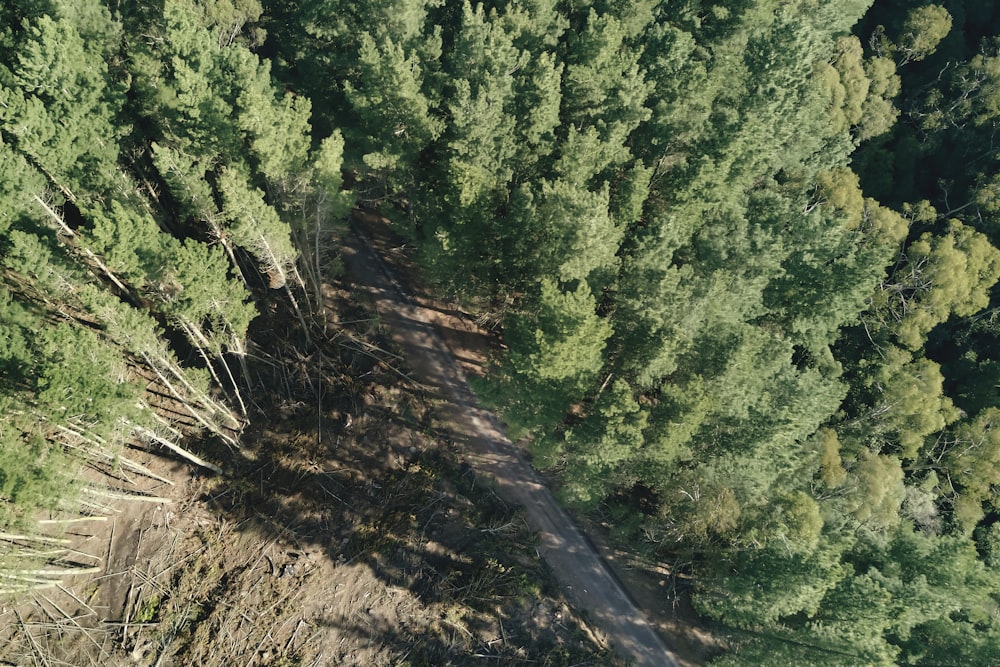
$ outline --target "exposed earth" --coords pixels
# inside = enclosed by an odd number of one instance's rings
[[[280,340],[301,340],[280,305],[256,323],[252,396],[258,411],[242,438],[242,452],[208,444],[199,452],[227,471],[218,477],[157,452],[132,451],[128,454],[174,485],[140,477],[89,475],[134,497],[104,500],[106,518],[50,527],[53,537],[71,541],[67,562],[101,568],[96,576],[66,578],[61,586],[39,589],[17,604],[6,602],[0,610],[0,662],[19,665],[481,665],[486,664],[625,665],[611,652],[609,638],[575,606],[576,594],[558,583],[541,555],[544,547],[521,509],[506,501],[472,472],[464,445],[441,426],[442,400],[417,379],[361,293],[347,281],[333,281],[324,287],[324,324],[311,333],[311,344],[279,344]],[[718,649],[709,635],[692,624],[683,596],[671,600],[669,573],[608,548],[598,525],[590,532],[684,665],[698,665]],[[467,373],[480,371],[497,339],[454,306],[436,303],[437,326]],[[404,255],[392,266],[409,282]]]
[[[368,289],[380,315],[389,322],[393,338],[411,361],[417,375],[432,386],[443,401],[438,413],[443,427],[452,438],[463,443],[463,449],[475,472],[486,475],[503,499],[523,508],[528,525],[538,533],[541,553],[576,604],[589,612],[619,651],[640,667],[679,667],[676,658],[660,638],[591,545],[560,506],[518,450],[509,440],[494,415],[482,408],[447,346],[438,334],[427,309],[416,303],[380,258],[367,234],[361,231],[346,240],[345,261],[355,283]]]

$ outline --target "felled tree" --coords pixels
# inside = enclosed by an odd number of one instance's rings
[[[291,241],[289,227],[281,221],[276,211],[266,203],[263,191],[248,184],[246,175],[239,169],[230,167],[225,169],[219,174],[217,186],[223,202],[222,211],[227,223],[224,233],[237,245],[251,252],[267,275],[272,288],[282,288],[293,274],[297,252]]]
[[[0,433],[0,494],[4,502],[0,503],[0,529],[6,530],[21,526],[40,508],[54,509],[62,502],[72,500],[73,468],[67,454],[59,444],[45,438],[37,418],[39,413],[32,404],[32,393],[40,385],[45,386],[48,382],[38,374],[39,355],[38,342],[32,332],[39,324],[36,317],[13,299],[6,289],[0,292],[0,367],[3,371],[0,387],[0,402],[8,421]]]

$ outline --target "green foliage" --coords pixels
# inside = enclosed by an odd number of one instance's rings
[[[995,284],[1000,277],[995,121],[1000,104],[995,8],[984,2],[736,2],[441,3],[437,0],[260,2],[171,0],[152,4],[53,1],[7,3],[0,13],[0,251],[4,278],[0,346],[4,414],[23,415],[0,431],[0,489],[8,522],[52,504],[72,463],[57,427],[83,427],[101,438],[150,421],[125,364],[155,375],[202,427],[223,439],[239,423],[218,400],[218,378],[238,353],[253,315],[254,261],[272,287],[317,287],[328,223],[351,209],[345,179],[366,199],[395,206],[432,277],[448,288],[509,311],[501,326],[508,350],[481,389],[515,426],[534,435],[536,460],[557,473],[563,497],[587,508],[640,483],[660,499],[643,529],[662,536],[661,549],[693,556],[700,609],[745,633],[720,664],[930,664],[995,656],[996,512],[1000,345]],[[192,346],[202,368],[186,368],[173,348]]]
[[[155,129],[151,143],[153,163],[177,202],[182,215],[203,227],[203,236],[221,240],[232,258],[234,245],[253,254],[272,286],[284,286],[301,249],[313,250],[315,237],[332,215],[343,215],[348,207],[338,194],[326,189],[341,185],[341,177],[330,173],[341,164],[343,143],[333,132],[314,154],[311,150],[310,99],[287,92],[279,96],[268,61],[259,59],[234,32],[224,36],[204,28],[226,26],[231,30],[260,15],[256,4],[205,8],[184,0],[170,0],[137,27],[159,37],[134,46],[134,89],[138,108],[147,123]]]
[[[944,392],[944,380],[938,364],[926,358],[916,358],[900,348],[891,347],[884,350],[882,360],[864,380],[865,386],[871,390],[871,410],[865,417],[870,420],[865,426],[866,431],[873,436],[885,438],[897,444],[903,457],[908,458],[916,457],[926,437],[938,432],[962,415]]]
[[[775,628],[746,638],[723,656],[709,663],[713,667],[751,667],[763,664],[786,665],[814,665],[818,667],[852,667],[859,664],[870,665],[874,667],[890,667],[897,664],[893,653],[887,649],[884,643],[870,647],[854,648],[838,644],[837,640],[858,642],[858,637],[840,638],[823,628],[821,632],[798,632],[784,628]]]
[[[956,524],[968,534],[985,515],[983,503],[995,503],[995,489],[1000,480],[1000,433],[997,429],[1000,412],[997,408],[988,408],[971,420],[958,424],[953,433],[946,436],[946,448],[941,461],[943,470],[947,472],[947,482],[943,491],[957,496],[955,501],[964,511],[956,515]]]
[[[585,125],[597,127],[607,139],[615,136],[626,137],[638,124],[650,118],[650,112],[644,105],[650,90],[638,63],[642,48],[623,48],[630,31],[641,33],[645,27],[643,23],[651,19],[651,14],[642,15],[629,26],[610,13],[601,15],[592,7],[586,18],[584,29],[572,35],[567,42],[567,63],[563,93],[563,121],[570,125]]]
[[[412,165],[420,151],[441,134],[444,125],[431,114],[431,104],[422,91],[423,73],[418,55],[412,53],[408,55],[401,44],[394,42],[391,35],[380,36],[381,44],[368,31],[361,33],[357,77],[344,83],[344,87],[347,100],[358,117],[368,150],[364,157],[365,163],[376,169]]]
[[[125,127],[116,117],[124,102],[123,87],[112,77],[105,59],[106,52],[117,48],[120,29],[96,0],[87,0],[75,10],[24,18],[23,30],[5,36],[3,65],[0,69],[0,121],[4,125],[3,136],[69,197],[90,197],[113,182],[118,151],[117,140]],[[92,13],[92,19],[81,26],[87,34],[79,32],[74,15]]]
[[[886,285],[875,308],[884,308],[900,322],[894,327],[894,332],[900,341],[914,351],[923,345],[930,331],[953,315],[964,317],[972,315],[989,305],[989,290],[1000,277],[1000,251],[993,247],[985,236],[957,221],[952,221],[944,236],[925,234],[908,246],[906,260],[894,273],[895,284]]]
[[[900,520],[899,512],[905,498],[904,475],[898,460],[884,455],[878,455],[865,450],[855,464],[848,477],[848,483],[853,486],[853,492],[847,508],[858,522],[873,531],[883,531],[895,527]]]
[[[644,434],[648,421],[648,414],[635,400],[631,387],[624,380],[617,380],[598,397],[589,414],[581,423],[568,429],[564,435],[568,460],[568,478],[574,480],[564,493],[569,501],[580,504],[593,503],[606,497],[612,489],[615,478],[613,473],[618,465],[635,457],[644,444]]]
[[[282,98],[276,99],[268,61],[261,62],[248,51],[236,50],[233,58],[240,57],[233,79],[240,82],[233,107],[236,117],[234,124],[242,131],[244,143],[249,144],[248,153],[258,172],[270,186],[292,191],[301,186],[295,182],[305,172],[310,140],[309,133],[310,101],[306,98],[287,94]]]
[[[864,69],[862,46],[855,36],[845,36],[837,39],[835,56],[832,63],[818,63],[817,79],[830,97],[829,109],[831,130],[840,133],[849,128],[858,125],[864,117],[863,106],[869,92],[870,84]]]
[[[716,589],[700,591],[695,600],[701,611],[736,627],[751,628],[761,623],[770,624],[781,618],[802,614],[808,617],[815,616],[826,594],[849,574],[849,568],[840,561],[840,550],[830,546],[807,553],[789,553],[779,546],[762,550],[737,553],[727,565],[729,572],[712,581]]]
[[[896,65],[890,58],[874,56],[865,61],[864,67],[869,83],[869,93],[864,102],[858,139],[863,141],[884,134],[890,130],[899,116],[899,112],[892,101],[900,92],[900,79],[896,72]]]
[[[596,304],[588,285],[581,280],[573,290],[563,290],[554,280],[543,280],[540,286],[536,316],[511,322],[509,337],[519,352],[511,355],[511,366],[515,372],[534,382],[553,381],[578,386],[584,385],[596,376],[602,366],[602,354],[607,338],[611,333],[611,326],[595,313]]]
[[[907,13],[895,42],[889,46],[889,50],[895,54],[902,64],[922,60],[932,53],[943,38],[948,34],[952,26],[952,18],[947,9],[939,5],[929,4],[916,7]]]
[[[577,445],[582,451],[575,452],[575,456],[591,467],[608,468],[635,455],[634,451],[643,445],[642,433],[648,423],[646,413],[636,401],[628,384],[621,380],[617,380],[599,396],[588,418],[579,425],[567,431],[566,440],[572,445]]]
[[[243,285],[230,278],[231,267],[221,248],[191,241],[187,241],[178,249],[166,274],[161,292],[164,302],[162,309],[169,317],[179,322],[208,331],[207,337],[215,341],[213,352],[221,354],[223,344],[239,349],[251,321],[257,314],[257,309],[249,302],[249,296]]]
[[[843,463],[840,453],[841,444],[835,431],[828,428],[822,428],[815,434],[820,450],[820,476],[827,488],[837,488],[846,481],[847,474],[843,467]]]

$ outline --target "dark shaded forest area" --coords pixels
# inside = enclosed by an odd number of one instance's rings
[[[734,648],[713,665],[1000,665],[1000,531],[997,491],[1000,480],[1000,168],[1000,8],[991,0],[794,0],[624,0],[453,2],[418,0],[355,2],[15,0],[0,7],[0,412],[0,530],[28,531],[40,511],[87,512],[77,469],[86,461],[128,462],[121,443],[142,439],[215,471],[204,442],[239,447],[239,432],[255,409],[245,384],[250,322],[277,302],[302,319],[316,306],[327,233],[356,205],[381,212],[418,250],[421,266],[440,292],[460,299],[495,325],[508,349],[477,388],[519,436],[529,436],[534,465],[550,475],[568,506],[613,520],[620,541],[690,574],[698,611],[734,630]],[[16,549],[2,555],[17,589]]]

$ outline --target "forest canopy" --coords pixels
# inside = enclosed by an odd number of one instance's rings
[[[733,647],[717,664],[1000,664],[998,485],[1000,481],[1000,231],[1000,172],[994,138],[1000,113],[1000,8],[988,0],[744,0],[722,3],[681,0],[442,2],[438,0],[161,1],[17,0],[0,7],[0,263],[0,383],[6,426],[0,432],[0,520],[11,526],[72,503],[72,469],[83,451],[114,457],[113,444],[137,438],[182,450],[210,437],[238,448],[238,432],[252,412],[242,379],[251,321],[276,299],[303,317],[322,278],[317,248],[353,205],[379,209],[417,249],[420,265],[439,290],[498,320],[506,348],[479,389],[518,435],[530,435],[533,463],[556,479],[562,499],[579,510],[614,517],[624,543],[690,570],[698,610],[733,629]],[[148,401],[147,380],[179,407],[173,422]]]

